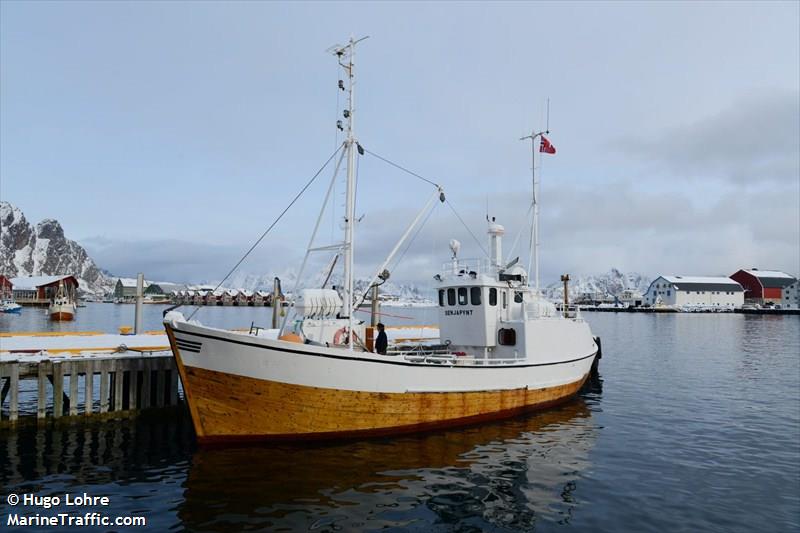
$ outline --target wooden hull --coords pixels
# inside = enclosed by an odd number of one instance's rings
[[[575,395],[588,377],[596,350],[577,359],[511,367],[468,367],[409,364],[391,357],[379,361],[375,355],[353,357],[353,353],[327,349],[319,350],[300,344],[255,339],[246,335],[183,324],[173,326],[167,322],[166,326],[199,442],[207,443],[254,440],[311,440],[399,434],[463,425],[504,418],[565,402]]]
[[[400,434],[469,424],[510,417],[518,414],[559,404],[572,398],[584,383],[586,376],[573,383],[537,390],[526,389],[459,393],[379,393],[323,389],[261,380],[184,366],[181,370],[185,390],[190,392],[191,409],[198,440],[204,443],[255,440],[312,440]]]
[[[70,321],[74,319],[74,314],[69,312],[63,311],[56,312],[52,312],[50,315],[51,320],[56,321]]]

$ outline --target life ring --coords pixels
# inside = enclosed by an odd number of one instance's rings
[[[339,345],[340,344],[348,344],[349,342],[346,335],[347,331],[347,327],[343,327],[335,332],[333,340],[333,344]],[[354,341],[361,343],[361,340],[358,335],[354,333]],[[342,342],[342,337],[344,337],[344,342]]]

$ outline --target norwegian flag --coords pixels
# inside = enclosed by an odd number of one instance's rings
[[[540,146],[539,152],[543,153],[552,154],[556,154],[556,148],[552,145],[548,139],[541,135]]]

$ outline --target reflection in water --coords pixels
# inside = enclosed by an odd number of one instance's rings
[[[321,530],[372,530],[390,527],[430,531],[436,523],[447,529],[458,522],[460,529],[481,531],[495,526],[517,531],[532,529],[539,519],[569,521],[579,474],[588,467],[588,454],[598,433],[585,400],[581,399],[562,408],[503,422],[424,435],[321,446],[267,446],[196,450],[193,457],[186,484],[185,500],[179,507],[179,517],[187,527],[196,530],[236,530],[245,525],[278,531]]]
[[[598,406],[600,381],[594,380],[579,399],[560,408],[497,423],[414,436],[323,445],[261,446],[197,449],[188,413],[183,409],[119,420],[95,421],[75,420],[42,428],[31,426],[0,432],[0,484],[6,492],[61,496],[66,492],[110,496],[114,514],[143,514],[152,528],[209,531],[273,530],[278,531],[359,531],[385,528],[422,531],[450,530],[471,531],[526,531],[543,522],[568,522],[577,505],[575,497],[598,431],[591,414]],[[47,512],[54,515],[60,512],[76,513],[74,509],[56,507]],[[30,515],[42,509],[17,510]],[[0,503],[0,514],[7,512],[4,501]]]

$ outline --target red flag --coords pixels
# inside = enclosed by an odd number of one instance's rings
[[[543,136],[541,136],[540,145],[540,152],[550,154],[556,154],[556,149],[550,142],[550,141]]]

